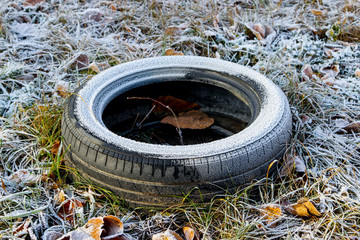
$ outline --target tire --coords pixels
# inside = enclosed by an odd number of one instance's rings
[[[62,124],[62,133],[64,145],[70,150],[66,153],[66,160],[87,178],[121,196],[133,206],[158,206],[162,207],[182,202],[185,195],[189,195],[194,202],[209,201],[216,195],[242,187],[265,177],[273,160],[281,159],[291,135],[292,124],[288,101],[282,91],[266,77],[246,67],[230,62],[209,58],[185,56],[172,56],[143,59],[118,65],[99,74],[76,90],[69,100],[64,112]],[[182,146],[169,146],[145,143],[118,136],[107,128],[101,116],[108,104],[118,96],[129,90],[155,83],[161,83],[166,81],[194,82],[213,85],[237,94],[251,109],[250,123],[244,130],[225,138],[207,143]],[[231,104],[227,104],[227,111],[231,111]]]

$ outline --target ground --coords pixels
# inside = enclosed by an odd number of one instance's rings
[[[306,0],[174,1],[166,1],[24,0],[2,0],[0,8],[0,142],[0,238],[5,239],[50,239],[82,226],[93,217],[115,215],[123,221],[125,233],[136,239],[149,239],[155,234],[169,229],[177,231],[185,224],[190,224],[205,239],[279,239],[359,239],[360,225],[360,150],[360,2],[355,0]],[[136,59],[165,55],[180,54],[218,58],[244,65],[262,73],[282,88],[289,100],[293,117],[293,136],[285,156],[279,161],[283,167],[278,173],[255,182],[252,186],[233,195],[214,200],[210,206],[175,207],[163,212],[140,216],[138,212],[127,208],[122,198],[96,186],[71,182],[68,177],[69,169],[63,164],[60,125],[62,109],[67,97],[78,86],[106,68]],[[316,208],[319,213],[308,210],[304,215],[290,210],[309,202]],[[248,193],[254,191],[260,194],[255,197]]]

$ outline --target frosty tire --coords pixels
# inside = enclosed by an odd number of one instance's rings
[[[88,179],[111,190],[135,206],[164,206],[181,202],[185,195],[189,194],[193,201],[208,201],[215,196],[248,184],[255,180],[265,177],[270,165],[273,161],[282,157],[291,131],[291,116],[287,99],[280,89],[264,76],[248,68],[232,63],[220,60],[200,57],[162,57],[139,60],[118,65],[99,74],[81,86],[70,98],[63,115],[62,130],[63,142],[69,150],[66,154],[66,160]],[[229,137],[203,144],[170,146],[144,143],[121,137],[108,129],[103,122],[102,115],[107,105],[116,97],[132,89],[154,83],[160,83],[165,81],[178,81],[197,82],[216,86],[231,92],[245,102],[251,110],[251,123],[244,130]],[[227,105],[227,111],[232,109]]]

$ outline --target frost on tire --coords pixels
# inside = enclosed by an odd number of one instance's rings
[[[125,199],[134,206],[163,206],[181,202],[184,196],[191,192],[190,196],[193,201],[208,201],[216,195],[245,186],[255,180],[265,177],[270,164],[275,160],[282,157],[291,132],[291,116],[287,99],[281,90],[264,76],[248,68],[222,60],[199,57],[173,56],[143,59],[118,65],[99,74],[83,85],[71,96],[64,112],[62,127],[63,144],[70,147],[66,157],[69,163],[92,181],[109,189]],[[149,110],[145,103],[125,101],[130,96],[155,97],[170,93],[201,105],[201,110],[210,114],[224,114],[235,119],[241,119],[249,123],[245,129],[214,141],[185,145],[172,145],[147,143],[121,136],[117,129],[123,127],[126,121],[138,113],[145,115]]]

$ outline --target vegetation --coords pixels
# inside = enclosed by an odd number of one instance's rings
[[[359,168],[360,150],[360,94],[360,5],[358,1],[346,0],[323,1],[301,0],[258,1],[254,0],[228,1],[127,1],[3,0],[0,7],[0,192],[0,239],[38,238],[49,239],[52,233],[61,235],[84,225],[90,218],[111,215],[119,217],[124,224],[124,232],[137,239],[149,239],[155,234],[169,229],[177,231],[188,223],[205,239],[273,239],[357,239],[360,231],[360,172]],[[281,87],[289,99],[293,116],[293,136],[284,159],[279,159],[279,172],[256,181],[246,189],[240,189],[236,194],[220,196],[209,204],[191,204],[187,206],[175,206],[159,213],[154,210],[145,216],[128,208],[119,196],[85,181],[74,169],[64,163],[63,154],[67,151],[61,143],[60,128],[62,109],[67,98],[77,86],[108,67],[136,59],[165,55],[164,53],[202,56],[219,58],[248,66],[262,73]],[[319,213],[311,211],[309,201]],[[305,206],[306,214],[300,211]]]

